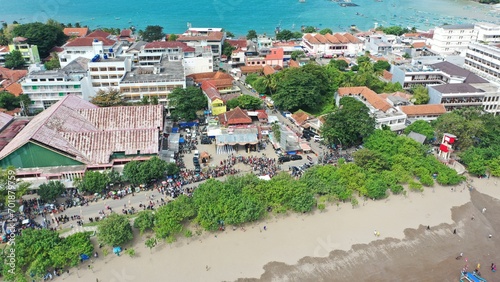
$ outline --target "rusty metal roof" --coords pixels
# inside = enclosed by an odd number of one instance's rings
[[[163,129],[163,109],[162,105],[100,108],[74,95],[69,95],[38,115],[8,144],[0,152],[0,159],[4,158],[22,146],[30,141],[58,151],[86,164],[92,165],[108,163],[112,152],[125,152],[125,154],[137,154],[137,150],[142,154],[150,154],[158,152],[158,127]]]

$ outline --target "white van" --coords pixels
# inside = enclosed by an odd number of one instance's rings
[[[194,152],[194,156],[195,158],[199,158],[200,155],[198,150],[195,150]]]

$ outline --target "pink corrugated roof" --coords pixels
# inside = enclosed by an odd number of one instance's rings
[[[100,164],[109,162],[109,158],[112,153],[124,151],[128,154],[136,154],[138,149],[143,154],[158,153],[158,126],[161,130],[163,123],[163,109],[162,105],[150,106],[118,107],[100,108],[74,95],[68,95],[62,100],[38,115],[0,152],[0,160],[30,141],[52,149],[71,155],[75,159],[87,164]],[[157,134],[152,134],[153,130]]]

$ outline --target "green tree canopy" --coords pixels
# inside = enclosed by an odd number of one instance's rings
[[[367,137],[374,131],[375,125],[375,120],[371,115],[368,109],[364,103],[351,97],[345,97],[340,100],[340,107],[334,110],[334,112],[326,116],[326,120],[322,128],[322,133],[326,140],[331,144],[340,144],[344,147],[348,147],[354,144],[360,143],[363,139]]]
[[[126,216],[113,213],[100,222],[98,226],[98,240],[102,243],[113,247],[121,245],[133,239],[132,227],[131,226],[129,220]]]
[[[385,70],[389,71],[391,67],[390,63],[384,60],[377,60],[379,61],[375,62],[373,66],[375,71],[380,73],[384,70]]]
[[[330,101],[333,96],[333,92],[331,88],[329,79],[323,68],[317,65],[308,64],[300,68],[290,68],[276,74],[278,78],[276,83],[277,87],[276,93],[273,94],[273,99],[276,106],[281,109],[286,110],[295,110],[302,109],[306,110],[315,109],[322,106],[325,102]]]
[[[170,34],[168,38],[168,41],[176,41],[178,37],[178,35],[174,34]]]
[[[313,26],[306,26],[308,27],[304,27],[302,31],[305,33],[315,33],[317,29]]]
[[[11,52],[5,55],[5,67],[7,68],[14,69],[18,69],[24,67],[25,63],[25,60],[22,55],[20,51],[16,50],[12,50]]]
[[[165,35],[163,32],[163,27],[162,27],[158,25],[149,25],[147,26],[146,26],[145,30],[141,32],[141,30],[139,33],[144,41],[149,42],[157,41],[162,39]]]
[[[197,208],[194,204],[193,199],[184,195],[181,195],[174,201],[170,203],[159,208],[155,213],[155,222],[154,229],[158,238],[166,238],[174,236],[179,233],[183,230],[183,224],[188,220],[192,219],[196,216]]]
[[[47,61],[44,65],[46,69],[47,70],[51,70],[60,69],[60,62],[58,56],[56,52],[52,52],[54,53],[51,53],[51,57],[49,61]]]
[[[286,29],[281,31],[276,34],[276,39],[282,41],[287,41],[291,40],[294,36],[294,35],[290,30],[286,30]]]
[[[169,95],[170,106],[175,107],[171,112],[172,118],[181,120],[185,120],[189,121],[197,118],[196,112],[203,109],[207,107],[207,99],[202,92],[201,88],[195,87],[188,87],[184,89],[182,88],[177,88],[172,91]]]
[[[429,102],[430,98],[429,93],[428,95],[428,90],[425,86],[421,85],[418,85],[412,88],[412,90],[413,95],[412,100],[416,105],[426,104]]]
[[[142,211],[138,213],[137,217],[134,220],[134,228],[135,228],[139,229],[141,234],[148,230],[151,230],[154,226],[155,219],[155,215],[152,211],[146,210],[147,211]]]
[[[38,193],[40,197],[40,199],[46,202],[51,202],[53,201],[62,194],[66,191],[66,189],[63,183],[59,181],[50,181],[47,183],[41,184],[39,187]]]
[[[0,108],[3,108],[9,110],[9,111],[20,107],[20,102],[19,98],[9,92],[3,91],[4,92],[0,92]]]
[[[238,107],[249,110],[254,110],[262,108],[262,100],[259,98],[249,95],[245,94],[241,95],[236,98],[232,99],[227,102],[227,106],[231,109]]]
[[[293,60],[297,60],[299,58],[305,57],[304,51],[300,50],[296,50],[291,53],[291,59]]]
[[[348,64],[345,60],[330,60],[329,65],[330,65],[337,69],[337,70],[344,71],[348,68],[349,65]]]
[[[404,132],[407,136],[411,131],[421,134],[425,135],[427,141],[433,138],[434,138],[434,130],[430,123],[426,121],[422,120],[417,120],[405,128]]]
[[[78,188],[86,192],[93,193],[102,193],[102,191],[106,189],[106,188],[109,183],[109,178],[107,173],[102,173],[98,171],[86,171],[83,178],[80,183]]]
[[[247,40],[252,40],[257,39],[258,35],[257,37],[257,34],[255,30],[249,30],[246,36]]]
[[[226,55],[228,59],[232,57],[232,53],[236,48],[237,47],[233,47],[226,39],[223,44],[222,50],[222,54]]]
[[[449,133],[457,136],[457,140],[455,146],[459,149],[464,150],[474,145],[476,137],[481,136],[486,130],[483,120],[478,116],[481,115],[480,110],[468,109],[464,110],[457,110],[441,115],[438,119],[433,122],[433,126],[438,134],[438,140],[442,137],[444,133]]]
[[[11,34],[15,37],[18,36],[27,38],[27,43],[31,45],[37,45],[40,56],[44,58],[50,55],[50,50],[55,46],[61,46],[67,41],[67,36],[63,33],[63,29],[62,25],[45,24],[38,22],[31,23],[21,24],[14,27]]]
[[[329,28],[325,28],[323,29],[322,29],[318,32],[323,35],[329,34],[333,34],[333,31]]]
[[[165,175],[168,169],[172,172],[178,171],[178,168],[176,169],[162,160],[155,156],[148,160],[143,162],[136,161],[132,161],[126,164],[124,167],[123,173],[124,177],[134,185],[146,184],[150,182],[155,179],[162,179]]]
[[[118,90],[114,88],[110,88],[106,91],[101,89],[97,92],[95,96],[91,98],[90,102],[100,107],[108,107],[124,105],[126,103]]]

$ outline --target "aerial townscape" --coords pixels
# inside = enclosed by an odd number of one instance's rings
[[[66,24],[52,18],[2,15],[0,34],[0,277],[4,281],[308,281],[500,281],[495,265],[500,259],[500,30],[500,4],[495,0],[473,2],[471,15],[452,17],[409,8],[406,15],[372,16],[369,10],[387,0],[330,0],[340,14],[354,20],[330,27],[320,24],[288,25],[281,21],[267,33],[260,26],[234,27],[222,15],[235,13],[232,5],[216,8],[216,14],[227,26],[198,27],[189,21],[182,32],[154,22],[154,17],[143,18],[142,24],[126,15],[108,16],[97,24],[98,17]],[[313,0],[294,0],[294,8],[310,5]],[[370,22],[371,28],[357,25],[359,19]],[[387,6],[396,9],[398,4],[389,0]],[[473,16],[480,11],[485,16],[488,20]]]

